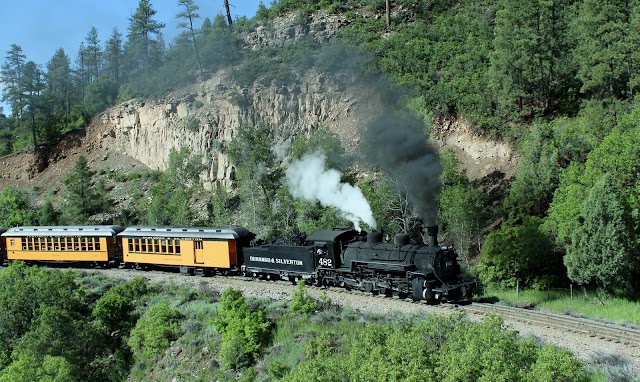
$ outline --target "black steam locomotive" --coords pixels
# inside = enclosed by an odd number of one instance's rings
[[[415,300],[425,300],[429,302],[470,301],[475,288],[475,281],[462,281],[457,253],[450,247],[437,245],[437,227],[429,227],[429,243],[425,245],[411,244],[407,235],[397,235],[391,243],[382,242],[380,233],[372,232],[367,234],[348,229],[321,230],[313,233],[307,237],[305,245],[264,245],[244,248],[242,271],[247,275],[270,279],[288,279],[294,282],[302,278],[318,285],[336,286],[387,295],[409,296]]]

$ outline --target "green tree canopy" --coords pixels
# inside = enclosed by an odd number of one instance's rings
[[[88,303],[83,289],[78,286],[72,273],[29,267],[21,262],[13,262],[10,267],[0,273],[0,306],[4,307],[0,311],[0,366],[6,366],[9,362],[9,356],[21,337],[36,327],[44,308],[62,310],[71,314],[86,314],[88,310]],[[71,321],[66,324],[71,325]]]
[[[518,280],[522,286],[528,285],[543,288],[552,284],[565,274],[562,265],[562,259],[561,254],[554,252],[549,237],[540,230],[541,219],[536,217],[525,217],[519,222],[508,221],[502,224],[499,229],[493,231],[487,235],[481,252],[480,263],[477,270],[480,279],[487,284],[499,281],[503,286],[514,287]]]
[[[574,24],[574,34],[577,38],[576,50],[574,54],[578,65],[578,77],[582,82],[581,91],[599,97],[606,97],[610,99],[622,99],[628,97],[630,74],[631,54],[635,50],[630,44],[630,36],[634,34],[630,29],[630,16],[632,7],[638,7],[636,3],[623,0],[618,0],[602,2],[597,0],[585,0],[578,3],[578,14]]]
[[[36,219],[36,213],[31,203],[32,196],[27,192],[14,187],[6,187],[0,194],[0,226],[9,228],[10,227],[25,225],[33,225]]]
[[[568,244],[573,233],[578,227],[581,211],[586,208],[585,197],[595,185],[607,174],[617,186],[621,205],[631,213],[638,213],[632,211],[640,211],[640,186],[637,170],[640,159],[640,154],[637,149],[640,145],[640,129],[636,128],[640,113],[635,111],[629,114],[621,115],[618,119],[618,126],[603,139],[588,155],[585,164],[574,162],[560,173],[560,185],[555,192],[544,226],[545,229],[554,235],[558,244]],[[638,245],[638,228],[635,227],[631,239],[634,245]]]
[[[150,204],[148,208],[146,217],[148,224],[171,225],[191,225],[194,217],[194,212],[189,204],[195,188],[201,186],[199,176],[203,168],[201,156],[192,154],[187,147],[183,147],[178,150],[172,149],[169,154],[169,162],[167,170],[161,175],[159,181],[152,187]]]
[[[254,127],[244,126],[239,129],[238,134],[231,143],[228,149],[229,158],[234,167],[234,173],[240,199],[240,223],[246,226],[263,237],[272,239],[277,237],[291,225],[291,219],[286,218],[291,209],[290,204],[291,198],[279,191],[283,189],[284,172],[280,165],[280,161],[272,149],[273,137],[272,127],[262,122]]]
[[[640,261],[637,257],[633,230],[634,220],[625,206],[618,183],[613,181],[612,175],[604,175],[590,190],[584,202],[578,224],[572,233],[565,260],[569,278],[582,285],[594,284],[609,291],[619,290],[629,292],[637,288],[640,268]],[[637,220],[637,209],[635,213]]]
[[[557,150],[554,144],[552,127],[544,124],[536,124],[520,145],[520,157],[515,179],[511,184],[507,195],[504,201],[504,209],[506,214],[513,218],[526,215],[539,216],[544,216],[553,197],[554,192],[558,185],[559,169],[557,165]]]
[[[86,157],[80,156],[75,164],[73,172],[66,176],[64,180],[67,189],[66,202],[66,207],[64,211],[65,217],[69,223],[76,224],[85,224],[90,216],[101,211],[105,205],[106,195],[99,190],[93,178],[96,173],[89,166]]]

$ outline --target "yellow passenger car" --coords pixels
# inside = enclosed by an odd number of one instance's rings
[[[117,234],[125,229],[120,226],[45,226],[35,227],[28,226],[10,228],[1,235],[6,242],[6,259],[11,260],[39,261],[84,262],[91,262],[103,265],[116,265],[120,259],[120,252],[117,243]]]
[[[248,246],[255,235],[244,228],[238,227],[215,228],[209,227],[169,227],[136,226],[127,228],[117,235],[121,238],[123,253],[123,260],[126,265],[134,265],[143,266],[150,265],[173,266],[180,267],[181,272],[192,273],[196,270],[201,270],[205,273],[210,273],[216,270],[227,271],[237,269],[243,246]]]

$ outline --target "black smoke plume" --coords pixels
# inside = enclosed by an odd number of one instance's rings
[[[441,185],[440,180],[441,168],[436,150],[427,141],[423,121],[415,115],[388,113],[371,121],[364,131],[361,149],[367,150],[366,157],[373,159],[380,169],[396,180],[399,186],[406,190],[408,197],[414,208],[426,225],[435,225],[436,220],[438,197]]]

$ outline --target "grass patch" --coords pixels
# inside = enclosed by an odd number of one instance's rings
[[[630,360],[615,354],[609,354],[601,353],[595,355],[593,358],[591,367],[593,376],[591,381],[595,382],[626,381],[631,381],[635,382],[640,381],[640,368],[634,365]]]
[[[556,300],[542,302],[538,307],[550,310],[556,312],[565,313],[626,323],[630,323],[636,325],[640,325],[640,303],[616,298],[608,298],[601,300],[594,298],[589,298],[588,296],[571,299],[564,298]]]
[[[487,288],[480,300],[485,301],[494,301],[513,306],[537,308],[559,313],[633,324],[640,325],[640,303],[619,298],[605,297],[595,292],[589,292],[585,293],[574,291],[572,297],[569,290],[522,290],[518,292],[514,289]]]

